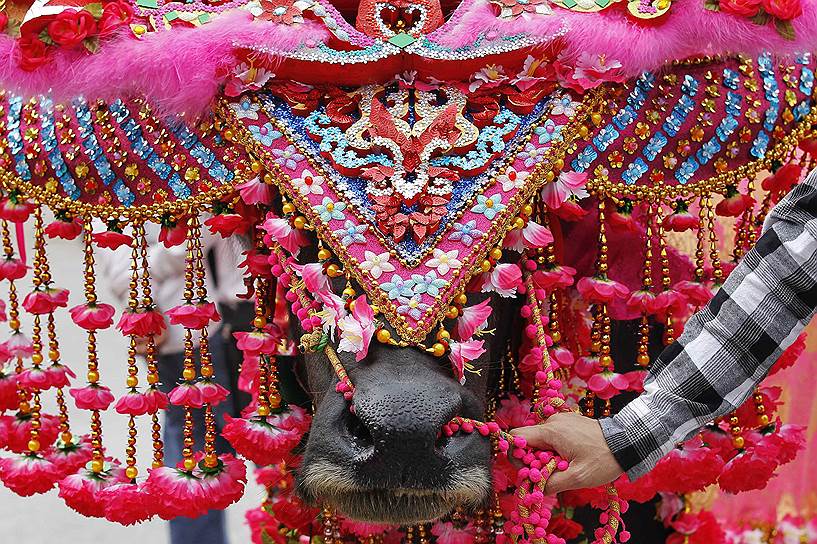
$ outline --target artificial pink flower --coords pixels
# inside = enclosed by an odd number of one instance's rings
[[[643,370],[635,370],[621,374],[628,382],[627,391],[631,391],[641,394],[644,390],[644,382],[648,373]]]
[[[269,513],[265,507],[258,507],[247,511],[245,515],[245,520],[251,531],[251,540],[253,544],[287,544],[286,539],[277,531],[280,524],[276,518]]]
[[[236,418],[225,415],[226,424],[221,433],[235,449],[239,453],[247,459],[259,465],[269,465],[276,464],[288,457],[292,449],[300,442],[303,435],[310,427],[310,418],[302,408],[292,405],[278,412],[266,417]]]
[[[650,309],[655,300],[655,296],[651,291],[641,290],[633,291],[628,299],[626,303],[626,308],[631,312],[635,314],[646,314],[650,313]]]
[[[69,386],[72,379],[76,378],[76,375],[69,367],[58,362],[54,362],[45,369],[46,373],[49,375],[51,383],[51,387],[56,388],[61,388]]]
[[[665,217],[663,221],[664,228],[675,232],[682,232],[691,229],[700,227],[700,219],[689,212],[689,204],[683,200],[677,199],[674,205],[674,212],[670,215]]]
[[[601,365],[598,356],[583,356],[576,360],[574,371],[578,377],[586,381],[591,377],[601,371]]]
[[[531,404],[530,399],[520,397],[516,395],[511,395],[507,398],[501,400],[496,412],[494,419],[501,429],[508,431],[515,428],[526,426],[531,414]]]
[[[51,223],[45,227],[44,232],[49,238],[61,238],[67,240],[72,240],[78,237],[84,227],[79,217],[72,220],[68,219],[59,219]]]
[[[0,478],[5,486],[18,495],[25,497],[47,492],[52,489],[61,475],[55,465],[41,456],[27,454],[19,456],[0,458]]]
[[[93,457],[93,451],[88,437],[82,437],[81,439],[69,445],[64,444],[60,441],[52,448],[46,450],[44,457],[54,464],[62,478],[75,473],[87,464]]]
[[[0,260],[0,280],[15,280],[23,278],[27,274],[28,267],[19,259],[11,257],[6,257]]]
[[[251,249],[242,253],[246,257],[238,266],[247,269],[246,274],[251,276],[271,278],[272,276],[271,266],[269,262],[269,254],[258,250],[259,249]]]
[[[514,229],[508,232],[503,241],[503,247],[510,250],[521,252],[528,248],[543,248],[553,242],[553,236],[550,230],[532,220],[531,219],[523,229]]]
[[[6,438],[6,448],[10,451],[17,453],[23,453],[28,451],[28,445],[31,435],[31,415],[18,414],[7,419],[5,424]],[[43,449],[54,443],[60,431],[59,426],[59,418],[53,415],[40,413],[40,420],[39,441]]]
[[[153,500],[154,510],[159,517],[166,520],[172,519],[182,516],[192,518],[196,518],[206,513],[210,508],[210,498],[199,477],[193,473],[177,468],[164,466],[152,469],[144,485]]]
[[[729,217],[738,217],[754,206],[755,202],[754,198],[749,195],[740,193],[736,187],[732,185],[727,185],[725,198],[717,204],[715,210],[718,215]]]
[[[195,304],[191,303],[182,304],[171,309],[166,312],[171,325],[180,325],[186,328],[199,330],[207,326],[211,322],[220,322],[221,318],[217,310],[214,302],[200,302]]]
[[[456,376],[463,384],[465,380],[464,371],[471,366],[470,362],[477,359],[486,352],[483,340],[470,340],[462,342],[451,341],[449,345],[449,358],[453,365]]]
[[[605,370],[597,374],[592,375],[587,381],[587,386],[589,390],[594,392],[598,398],[605,400],[611,399],[622,391],[626,390],[629,385],[629,381],[621,374],[609,370]]]
[[[575,199],[571,198],[564,202],[557,208],[553,210],[556,216],[565,221],[572,222],[577,221],[587,215],[590,212],[581,207]]]
[[[24,299],[22,304],[26,311],[35,315],[42,315],[51,313],[60,307],[67,307],[69,293],[67,289],[47,287],[44,289],[37,289],[28,294]]]
[[[19,200],[19,197],[12,196],[0,200],[0,219],[4,219],[11,222],[18,223],[24,223],[28,218],[34,209],[33,205],[27,202]]]
[[[650,475],[656,490],[682,494],[692,493],[714,483],[720,475],[724,467],[724,461],[718,456],[717,451],[706,446],[699,437],[695,437],[681,444],[660,460]]]
[[[147,413],[154,414],[161,410],[163,410],[167,408],[169,404],[169,399],[167,394],[158,389],[158,386],[152,384],[144,394],[145,397],[148,402],[148,408]]]
[[[159,312],[154,309],[141,309],[136,311],[126,310],[122,315],[117,325],[117,329],[121,331],[123,335],[129,336],[131,335],[139,337],[156,336],[160,334],[166,327],[164,316]]]
[[[581,93],[607,82],[623,82],[626,77],[621,62],[598,53],[582,52],[578,59],[567,59],[564,55],[560,55],[555,63],[556,70],[559,77],[559,82],[564,86],[575,90]]]
[[[105,329],[109,328],[113,323],[113,317],[115,313],[114,307],[108,304],[98,303],[93,304],[87,303],[73,307],[69,310],[71,317],[75,324],[84,329],[91,331]]]
[[[345,305],[345,301],[340,297],[331,292],[317,292],[317,295],[323,304],[324,309],[321,313],[321,317],[323,324],[323,329],[330,333],[330,337],[334,340],[334,330],[340,320],[347,315]]]
[[[324,272],[322,263],[311,263],[302,266],[294,265],[295,270],[300,274],[304,282],[307,292],[314,294],[331,292],[331,285],[328,277]]]
[[[15,331],[9,339],[5,343],[6,352],[12,357],[30,358],[33,353],[33,346],[32,342],[25,334]]]
[[[555,210],[559,208],[571,198],[582,199],[590,196],[585,188],[587,184],[588,176],[587,172],[563,171],[559,175],[555,180],[550,183],[545,185],[541,192],[543,198],[549,209]]]
[[[719,522],[712,513],[705,510],[695,514],[684,512],[674,519],[670,525],[675,532],[668,537],[665,544],[726,544],[726,536]]]
[[[641,227],[632,212],[632,202],[628,205],[630,209],[626,211],[620,209],[612,212],[608,217],[609,223],[612,229],[619,232],[637,233],[641,232]]]
[[[269,237],[280,245],[294,256],[298,255],[300,248],[305,246],[309,243],[307,238],[303,232],[298,229],[293,228],[287,219],[278,217],[270,213],[260,227],[266,232]]]
[[[793,365],[802,355],[805,350],[807,334],[805,333],[801,333],[792,345],[786,348],[779,358],[771,368],[768,375],[772,375]],[[2,406],[1,401],[0,406]]]
[[[221,213],[211,217],[204,222],[204,225],[208,227],[211,233],[220,235],[221,237],[225,238],[244,231],[248,228],[248,223],[246,218],[240,214],[236,213]]]
[[[6,410],[15,410],[19,405],[19,400],[17,388],[17,376],[11,368],[5,368],[0,364],[0,413]]]
[[[695,281],[684,280],[675,284],[674,289],[683,295],[688,303],[697,308],[704,306],[710,301],[713,295],[712,291],[702,283]]]
[[[169,248],[181,245],[186,241],[188,231],[185,220],[180,220],[174,224],[173,221],[163,222],[159,233],[158,240],[163,244],[165,248]]]
[[[366,540],[373,536],[382,535],[387,531],[391,531],[397,527],[374,523],[355,521],[347,519],[343,519],[341,522],[341,528],[344,533],[355,535],[360,540]]]
[[[668,314],[678,313],[686,307],[687,302],[685,297],[678,291],[671,289],[665,289],[656,295],[652,301],[648,305],[648,309],[649,313],[660,316],[664,316]]]
[[[202,484],[210,493],[213,503],[212,508],[222,510],[237,502],[243,495],[247,477],[246,465],[243,461],[230,454],[219,455],[219,462],[217,466],[211,469],[200,464],[196,473],[202,479]]]
[[[209,379],[202,379],[196,383],[196,387],[200,390],[203,404],[208,405],[215,406],[224,401],[229,395],[229,391],[219,384]]]
[[[248,356],[244,354],[238,379],[238,389],[248,393],[254,393],[257,389],[257,381],[259,374],[259,356]]]
[[[73,388],[68,391],[74,399],[76,407],[80,409],[95,410],[105,411],[115,399],[109,388],[98,384],[90,384],[82,388]]]
[[[50,375],[43,369],[39,367],[25,369],[18,376],[19,383],[24,387],[30,389],[43,391],[52,387]]]
[[[718,481],[719,486],[724,492],[733,494],[744,491],[763,489],[773,476],[778,464],[777,460],[768,456],[749,451],[745,451],[738,454],[725,465]]]
[[[351,304],[352,312],[338,320],[338,327],[340,331],[340,341],[337,350],[356,354],[356,361],[360,361],[366,357],[371,340],[375,333],[374,316],[373,310],[367,301],[366,296],[362,295]]]
[[[281,338],[280,330],[274,324],[268,324],[261,330],[254,330],[249,332],[241,331],[232,333],[236,340],[236,344],[237,348],[243,351],[245,355],[258,355],[275,353],[276,347]]]
[[[92,238],[98,247],[115,250],[122,246],[131,246],[133,241],[132,237],[123,233],[112,230],[92,234]]]
[[[474,527],[469,524],[462,528],[455,527],[452,522],[446,522],[438,521],[433,526],[431,530],[432,534],[436,536],[436,541],[440,544],[473,544],[475,537]]]
[[[59,495],[68,507],[85,516],[99,518],[104,517],[104,504],[101,494],[102,490],[116,483],[124,481],[124,470],[118,467],[114,467],[99,474],[85,468],[77,473],[68,476],[59,482]]]
[[[575,358],[572,352],[568,349],[562,346],[556,346],[550,350],[550,361],[554,369],[561,368],[567,369],[572,367],[575,362]]]
[[[807,443],[806,434],[806,429],[803,425],[787,424],[783,426],[779,420],[776,423],[776,431],[765,436],[771,447],[777,450],[776,458],[781,465],[788,463],[794,460],[799,452],[805,448]]]
[[[577,288],[584,301],[589,304],[604,304],[609,303],[617,299],[622,299],[628,296],[630,291],[625,285],[609,278],[598,276],[581,278],[577,283]]]
[[[495,292],[504,298],[515,296],[518,288],[522,285],[522,272],[518,265],[511,263],[498,263],[491,272],[482,274],[482,292]]]
[[[459,340],[467,340],[471,339],[475,332],[484,327],[488,319],[492,313],[492,309],[490,305],[490,299],[486,298],[485,300],[475,305],[463,307],[461,315],[456,321],[454,329],[454,333]]]
[[[794,162],[790,162],[780,168],[773,174],[764,179],[762,183],[762,187],[765,191],[781,193],[785,194],[789,192],[793,186],[799,182],[802,175],[802,167]]]
[[[273,196],[272,186],[264,182],[258,177],[235,186],[239,193],[241,198],[246,204],[251,205],[261,204],[266,205],[271,204]]]
[[[147,489],[146,483],[119,482],[105,487],[99,491],[98,496],[103,508],[103,513],[106,520],[126,526],[137,524],[150,519],[154,516],[153,499]]]
[[[563,289],[573,285],[576,272],[575,268],[559,265],[537,270],[533,274],[533,281],[538,288],[543,289],[548,292],[558,289]]]
[[[115,405],[115,409],[117,413],[135,416],[140,416],[149,413],[151,406],[149,399],[144,394],[132,389],[118,399]]]
[[[204,401],[201,390],[194,384],[184,382],[178,385],[170,392],[169,397],[170,402],[175,405],[196,408],[200,408],[204,406]]]

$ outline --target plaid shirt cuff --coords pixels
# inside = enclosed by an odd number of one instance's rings
[[[661,446],[665,444],[671,444],[671,435],[664,426],[644,397],[639,397],[632,401],[613,417],[600,419],[599,422],[607,444],[620,466],[632,481],[648,473],[661,457],[667,453],[662,450]],[[650,437],[649,444],[645,444],[644,437]]]

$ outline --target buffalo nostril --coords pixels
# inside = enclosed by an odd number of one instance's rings
[[[372,447],[374,443],[372,436],[369,430],[357,416],[349,410],[346,413],[345,421],[346,429],[354,445],[362,449],[367,449]]]
[[[435,443],[435,450],[438,454],[448,446],[451,441],[451,437],[442,432],[440,432]]]

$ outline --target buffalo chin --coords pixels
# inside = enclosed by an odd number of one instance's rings
[[[418,487],[377,488],[360,485],[348,471],[331,462],[321,461],[307,466],[301,475],[298,488],[299,494],[310,503],[333,506],[339,513],[357,521],[386,524],[405,525],[435,521],[459,507],[470,511],[487,504],[492,486],[490,473],[487,469],[475,466],[455,468],[443,484],[432,488]]]

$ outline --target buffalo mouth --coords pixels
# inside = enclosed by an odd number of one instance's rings
[[[299,490],[301,495],[310,502],[333,507],[340,514],[357,521],[394,525],[409,525],[434,521],[448,514],[459,506],[467,511],[476,509],[487,504],[492,486],[489,470],[476,466],[451,469],[443,482],[433,487],[400,486],[385,488],[360,485],[349,471],[329,461],[318,461],[305,466],[301,476]]]

